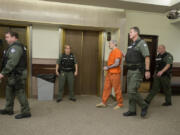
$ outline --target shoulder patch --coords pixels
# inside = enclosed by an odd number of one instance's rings
[[[145,42],[144,46],[146,47],[147,45]]]
[[[15,53],[16,51],[13,47],[10,51],[11,53]]]

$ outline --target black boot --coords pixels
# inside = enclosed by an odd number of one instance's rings
[[[171,106],[172,104],[173,103],[168,103],[166,102],[161,105],[163,106]]]
[[[31,113],[26,113],[24,114],[19,114],[15,116],[15,120],[16,119],[29,118],[31,117]]]
[[[136,112],[132,112],[128,111],[128,112],[123,113],[123,116],[127,116],[125,117],[130,116],[136,116]]]
[[[57,99],[56,102],[58,103],[62,101],[62,99]]]
[[[147,113],[148,107],[147,105],[146,107],[142,108],[141,115],[141,117],[145,117]]]
[[[73,98],[68,99],[74,102],[76,102],[76,100],[77,99]]]
[[[0,114],[4,115],[8,114],[6,115],[13,115],[15,113],[12,111],[8,111],[4,109],[2,110],[0,110]]]
[[[145,103],[149,105],[151,103],[145,99],[145,101],[144,99]]]

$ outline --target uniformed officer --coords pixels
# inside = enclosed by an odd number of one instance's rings
[[[21,105],[21,113],[15,116],[16,119],[26,118],[31,117],[30,109],[29,106],[25,93],[25,88],[27,73],[27,56],[26,49],[18,40],[18,34],[15,32],[10,31],[5,34],[5,39],[9,45],[7,49],[4,53],[2,66],[2,70],[0,74],[0,79],[1,79],[5,76],[9,77],[8,78],[6,89],[6,104],[5,109],[1,110],[0,109],[0,114],[4,114],[13,115],[14,112],[13,111],[15,95],[16,95]]]
[[[69,91],[69,100],[73,101],[77,101],[76,100],[74,93],[74,76],[77,76],[78,74],[78,65],[74,55],[71,53],[71,49],[70,45],[65,45],[65,49],[63,54],[59,58],[56,65],[56,75],[59,76],[59,92],[57,100],[57,102],[63,101],[62,100],[64,89],[64,85],[67,79]]]
[[[147,113],[147,103],[143,100],[142,96],[138,93],[138,88],[140,87],[140,83],[142,82],[144,74],[145,72],[145,78],[148,79],[150,78],[150,59],[149,55],[150,56],[149,52],[148,47],[144,40],[142,40],[139,36],[140,32],[138,27],[132,27],[130,30],[130,38],[133,42],[128,48],[127,53],[125,57],[126,62],[128,71],[127,76],[127,88],[129,100],[129,110],[126,112],[122,114],[125,116],[135,116],[136,114],[136,104],[137,104],[142,108],[141,112],[141,116],[144,117]]]
[[[149,104],[154,97],[160,90],[160,88],[162,88],[164,92],[165,96],[165,102],[161,105],[165,106],[169,106],[172,105],[171,96],[171,88],[170,84],[171,78],[171,73],[173,61],[173,56],[168,52],[166,52],[166,49],[164,45],[159,45],[158,48],[158,54],[156,58],[156,68],[155,77],[154,77],[152,89],[149,94],[146,98],[145,101]]]

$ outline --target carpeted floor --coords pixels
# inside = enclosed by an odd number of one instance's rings
[[[138,116],[134,117],[123,117],[122,113],[128,110],[128,102],[126,94],[124,100],[124,107],[119,110],[113,110],[113,107],[117,104],[111,99],[107,108],[101,109],[96,108],[95,105],[101,101],[100,97],[92,96],[77,96],[77,102],[75,103],[70,101],[65,97],[61,103],[57,103],[54,101],[40,101],[33,99],[29,99],[30,103],[32,115],[32,118],[28,119],[16,120],[15,121],[14,116],[8,116],[0,115],[0,135],[180,135],[180,96],[173,96],[173,106],[169,107],[162,107],[161,105],[165,98],[161,95],[156,96],[151,105],[148,112],[147,118],[143,119],[139,116],[140,114],[140,110],[138,106]],[[15,114],[19,113],[20,108],[18,103],[16,100],[15,105]],[[1,110],[4,107],[5,101],[4,99],[0,99],[0,106]]]

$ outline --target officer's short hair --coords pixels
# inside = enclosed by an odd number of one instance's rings
[[[166,46],[163,44],[158,45],[162,47],[165,49],[166,49]]]
[[[139,34],[137,35],[140,35],[140,29],[136,26],[129,28],[132,29]]]
[[[117,40],[112,40],[109,42],[113,43],[116,47],[118,44]]]
[[[71,49],[71,46],[69,44],[65,44],[64,48],[68,47],[67,46]]]
[[[6,31],[6,34],[10,34],[11,36],[12,37],[16,37],[14,38],[19,39],[19,36],[17,32],[12,31],[8,31],[7,33]]]

